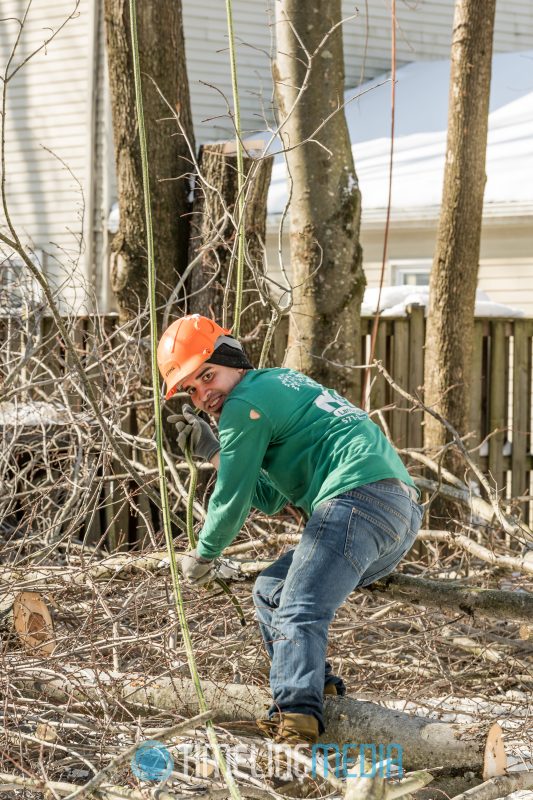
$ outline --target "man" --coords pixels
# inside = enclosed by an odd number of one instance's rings
[[[286,553],[259,576],[252,591],[260,628],[271,661],[270,682],[273,698],[268,718],[257,725],[278,742],[315,743],[323,730],[323,694],[345,694],[344,684],[325,660],[329,626],[337,609],[357,586],[366,586],[392,571],[414,542],[423,515],[413,482],[393,447],[364,411],[304,375],[290,369],[253,369],[238,341],[216,323],[198,314],[176,320],[164,333],[158,346],[158,360],[168,399],[178,390],[187,392],[194,406],[217,420],[219,438],[187,404],[180,415],[171,418],[179,429],[178,443],[182,448],[189,442],[195,456],[211,462],[219,473],[196,549],[182,559],[182,572],[189,583],[200,585],[209,581],[216,559],[238,534],[251,506],[273,515],[290,501],[309,516],[298,547]]]

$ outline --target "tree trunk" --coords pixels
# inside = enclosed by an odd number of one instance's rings
[[[224,143],[201,146],[198,161],[203,181],[197,180],[193,208],[189,262],[200,255],[200,260],[193,270],[190,283],[191,297],[189,311],[212,315],[218,322],[222,321],[224,297],[235,240],[235,229],[227,213],[235,214],[237,197],[237,160],[235,154],[229,154]],[[270,318],[269,307],[262,304],[254,275],[260,280],[263,273],[263,249],[266,233],[267,197],[272,168],[272,157],[264,158],[259,161],[251,157],[244,157],[245,189],[245,222],[246,254],[243,309],[241,320],[241,339],[245,341],[245,349],[252,363],[257,366],[261,352],[265,330]],[[233,308],[235,292],[233,288],[235,272],[228,288],[228,307]],[[253,338],[245,340],[251,333]]]
[[[186,264],[188,241],[188,179],[182,176],[190,167],[189,151],[169,108],[159,94],[154,81],[172,109],[177,111],[190,142],[194,146],[182,24],[181,3],[177,0],[167,0],[157,3],[137,3],[138,33],[144,111],[147,137],[154,236],[158,305],[164,302]],[[118,302],[121,319],[129,319],[144,311],[147,297],[146,242],[141,164],[136,115],[131,46],[129,9],[127,0],[105,0],[105,18],[108,64],[111,95],[120,218],[120,225],[112,245],[112,287]]]
[[[403,769],[412,770],[438,766],[445,769],[467,768],[478,773],[485,772],[487,736],[496,741],[498,767],[505,763],[505,755],[499,726],[482,723],[464,725],[430,720],[348,697],[328,698],[324,702],[326,733],[320,738],[332,748],[368,742],[383,744],[394,743],[401,746]],[[71,676],[50,677],[48,670],[41,675],[35,668],[29,676],[18,674],[12,684],[45,697],[62,702],[78,700],[84,703],[95,701],[100,705],[102,692],[106,691],[108,704],[114,698],[120,704],[133,706],[137,714],[144,707],[149,714],[154,709],[192,716],[197,713],[198,701],[193,681],[176,675],[159,677],[119,674],[108,675],[102,671],[95,673],[93,679],[84,671],[72,671]],[[237,723],[240,730],[245,727],[253,735],[259,735],[255,726],[242,724],[265,716],[271,701],[269,692],[261,687],[239,684],[220,684],[202,679],[203,692],[214,722]],[[498,768],[492,774],[503,774]]]
[[[461,434],[466,433],[474,324],[475,294],[477,282],[485,177],[485,168],[495,0],[456,0],[451,57],[448,130],[443,195],[438,234],[430,282],[430,301],[426,338],[425,377],[425,403],[437,409]],[[432,417],[425,415],[425,447],[440,447],[446,442],[446,430]]]
[[[276,5],[277,52],[274,77],[282,140],[285,147],[288,169],[293,182],[290,206],[290,244],[294,303],[289,324],[289,345],[285,364],[303,371],[325,385],[332,386],[351,400],[359,402],[360,371],[338,366],[360,364],[360,305],[365,283],[362,267],[362,252],[359,240],[361,201],[345,116],[343,109],[344,69],[340,0],[327,0],[314,7],[296,0],[280,0]]]
[[[154,233],[154,253],[156,272],[156,303],[160,312],[187,263],[188,234],[189,182],[185,175],[190,167],[190,152],[170,109],[176,110],[192,147],[194,143],[187,76],[180,0],[163,0],[161,3],[137,3],[137,25],[143,101],[148,153],[150,190]],[[141,322],[136,336],[146,336],[148,283],[147,268],[147,252],[141,159],[137,124],[131,43],[129,5],[127,0],[104,0],[108,66],[111,96],[120,220],[119,227],[111,246],[111,282],[122,322],[140,317]],[[131,374],[130,397],[139,402],[124,421],[132,435],[140,431],[149,436],[153,431],[151,393],[150,350],[134,341],[129,364],[121,366],[126,374]],[[141,450],[137,456],[146,466],[155,466],[155,453]],[[129,535],[127,518],[118,535],[126,541]],[[171,442],[175,439],[174,428],[166,430]],[[157,525],[158,512],[151,507]],[[125,497],[118,500],[124,505]]]

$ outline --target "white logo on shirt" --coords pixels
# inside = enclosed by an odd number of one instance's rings
[[[321,409],[338,417],[343,418],[342,421],[346,423],[367,418],[367,413],[353,405],[348,401],[333,390],[325,390],[315,399],[314,403]]]
[[[279,380],[287,387],[299,391],[301,387],[306,385],[314,388],[319,386],[314,380],[303,374],[294,372],[278,375]]]

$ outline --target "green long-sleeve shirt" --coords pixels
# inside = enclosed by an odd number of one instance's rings
[[[226,398],[219,421],[220,461],[215,489],[209,503],[207,516],[198,540],[198,552],[202,557],[215,558],[235,539],[252,505],[270,515],[276,513],[289,501],[310,515],[320,503],[352,488],[387,478],[395,478],[414,485],[399,456],[378,427],[369,419],[367,414],[337,394],[302,374],[288,369],[249,370]]]

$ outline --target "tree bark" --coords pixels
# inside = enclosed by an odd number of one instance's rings
[[[156,85],[171,107],[177,111],[190,142],[194,146],[182,24],[181,4],[179,0],[166,0],[158,3],[137,3],[138,33],[144,111],[147,137],[153,222],[154,226],[158,305],[164,302],[186,264],[188,241],[188,179],[182,175],[191,168],[188,148],[168,107],[157,91]],[[119,229],[112,243],[112,284],[122,320],[130,319],[144,310],[147,298],[146,243],[141,162],[136,115],[131,46],[129,6],[127,0],[105,0],[105,21],[120,217]]]
[[[443,193],[436,247],[430,281],[430,300],[426,337],[425,378],[425,404],[433,407],[462,434],[466,432],[474,323],[475,295],[477,282],[484,190],[486,179],[485,168],[495,0],[456,0],[451,55],[448,130]],[[425,447],[441,447],[447,439],[446,431],[436,419],[425,414]]]
[[[224,143],[201,146],[198,163],[203,182],[197,179],[192,218],[189,262],[199,256],[200,260],[193,270],[190,283],[190,311],[211,315],[221,324],[224,298],[236,232],[228,213],[235,214],[237,198],[237,160],[235,154],[228,154]],[[263,250],[266,233],[267,199],[273,159],[269,157],[258,160],[251,157],[244,157],[245,189],[245,216],[246,262],[245,267],[243,312],[241,318],[241,339],[245,339],[245,349],[252,363],[257,366],[261,352],[265,329],[270,319],[269,308],[262,303],[254,275],[260,280],[264,273]],[[228,290],[228,308],[234,307],[234,269]]]
[[[194,147],[180,0],[164,0],[161,3],[137,3],[137,25],[143,101],[148,153],[150,190],[154,236],[154,255],[156,271],[156,304],[159,314],[187,263],[189,194],[190,155],[188,146],[170,109],[177,111],[190,143]],[[111,244],[111,282],[122,322],[140,317],[139,336],[146,336],[148,287],[146,233],[141,160],[136,113],[130,26],[129,4],[127,0],[104,0],[108,68],[110,85],[120,220],[119,229]],[[141,358],[133,371],[128,363],[124,368],[124,374],[132,374],[130,389],[132,399],[140,401],[125,421],[132,435],[142,430],[146,436],[154,431],[151,398],[150,350],[135,341],[131,358]],[[155,452],[140,450],[138,457],[146,466],[155,466]],[[126,541],[129,534],[127,518],[118,532]],[[175,440],[174,426],[165,426],[170,442]],[[158,512],[152,505],[152,512],[157,525]]]
[[[447,610],[456,610],[473,616],[478,613],[489,617],[528,623],[533,617],[533,594],[522,592],[515,592],[493,589],[482,589],[470,586],[463,586],[454,581],[420,579],[412,576],[400,574],[393,574],[377,581],[369,587],[373,591],[381,592],[397,600],[423,606],[435,607]]]
[[[294,302],[291,314],[286,365],[303,371],[325,385],[332,386],[349,399],[359,402],[360,371],[338,366],[360,364],[360,305],[365,285],[359,236],[361,209],[361,199],[344,111],[344,67],[340,0],[327,0],[313,7],[298,0],[280,0],[276,5],[277,50],[274,77],[282,141],[285,147],[288,169],[293,182],[290,206],[290,244]]]
[[[403,768],[408,770],[421,769],[436,766],[453,769],[467,768],[480,773],[484,770],[487,736],[494,727],[485,724],[465,725],[435,721],[385,708],[367,701],[359,701],[349,697],[335,698],[327,697],[324,704],[326,733],[320,738],[332,746],[355,745],[366,742],[383,743],[398,743],[403,749]],[[41,676],[35,668],[29,676],[18,674],[13,681],[14,685],[36,692],[45,697],[63,702],[77,700],[85,703],[93,701],[99,702],[105,689],[121,703],[134,707],[137,714],[145,707],[147,713],[155,708],[169,712],[192,716],[197,713],[198,703],[195,687],[192,681],[175,675],[158,678],[146,676],[119,674],[108,675],[102,671],[94,674],[94,680],[90,679],[87,669],[78,675],[73,671],[71,676],[52,677],[45,671]],[[212,681],[204,680],[201,685],[214,722],[253,721],[264,716],[271,703],[270,692],[259,687],[240,684],[220,685]],[[249,726],[250,735],[259,735],[254,726]],[[500,736],[500,757],[505,758]]]

